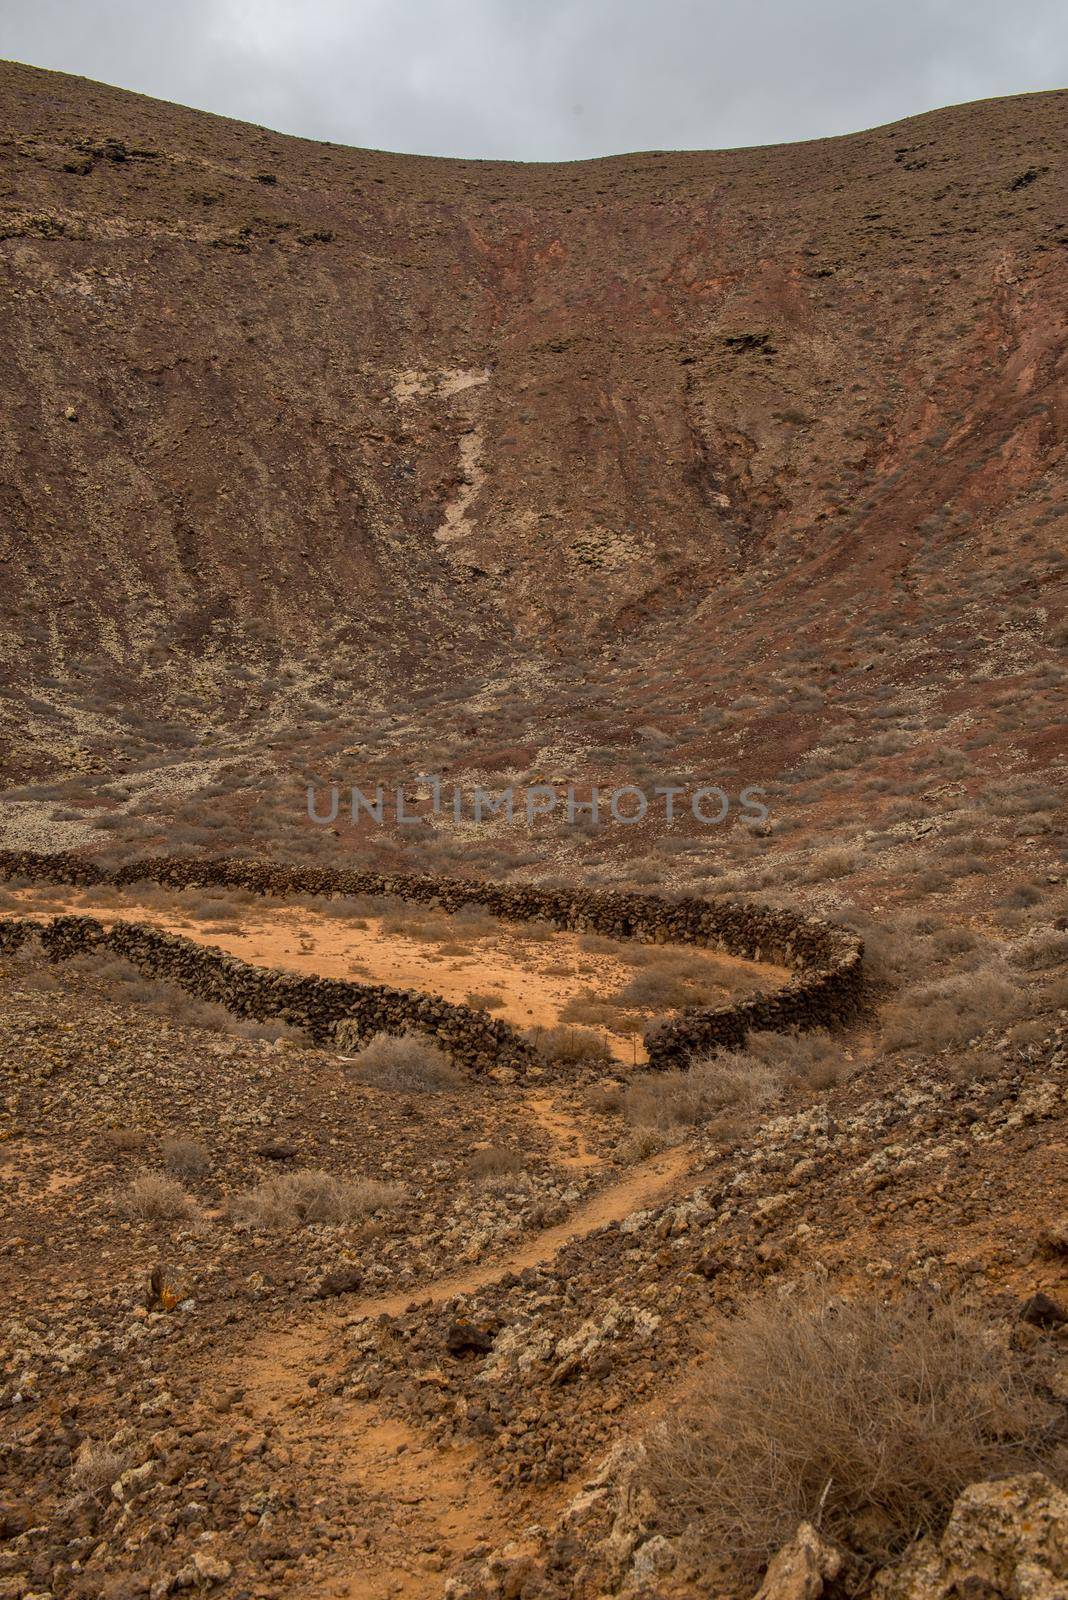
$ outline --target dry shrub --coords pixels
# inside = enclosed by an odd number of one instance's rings
[[[355,1221],[374,1212],[396,1207],[404,1196],[404,1186],[372,1179],[347,1180],[317,1169],[302,1169],[271,1177],[246,1194],[235,1198],[228,1209],[234,1221],[262,1229],[287,1229],[306,1224],[335,1225]]]
[[[555,1063],[602,1063],[612,1060],[611,1052],[603,1037],[586,1029],[567,1026],[560,1026],[549,1029],[533,1029],[527,1037],[545,1060]]]
[[[1044,984],[1037,999],[1042,1009],[1057,1011],[1068,1008],[1068,977],[1058,977]]]
[[[921,942],[918,954],[922,970],[928,969],[932,955],[936,960],[954,960],[982,949],[982,943],[978,936],[969,928],[956,925],[931,925],[931,918],[924,918],[924,926],[929,929],[925,941]],[[977,957],[976,964],[981,964],[981,957]]]
[[[1041,890],[1032,883],[1025,882],[1014,886],[997,903],[1008,911],[1019,911],[1028,910],[1041,903],[1043,896]]]
[[[781,1076],[764,1062],[744,1053],[717,1053],[695,1061],[686,1071],[650,1073],[635,1081],[623,1094],[624,1113],[633,1125],[669,1133],[678,1128],[706,1124],[729,1110],[755,1113],[774,1099],[781,1086]]]
[[[76,1489],[89,1494],[98,1494],[108,1491],[130,1464],[131,1459],[128,1452],[116,1450],[102,1442],[83,1439],[72,1462],[70,1473],[72,1483]]]
[[[1068,961],[1068,933],[1055,930],[1041,930],[1013,945],[1010,953],[1013,964],[1026,970],[1039,971],[1059,966]]]
[[[183,1138],[169,1138],[162,1141],[160,1151],[163,1164],[173,1173],[188,1177],[196,1176],[205,1173],[210,1163],[209,1151],[198,1140]]]
[[[672,1142],[671,1136],[657,1127],[643,1125],[636,1126],[628,1136],[620,1144],[618,1154],[625,1161],[639,1161],[644,1160],[668,1148]]]
[[[997,816],[1006,817],[1018,817],[1049,809],[1055,809],[1061,804],[1061,797],[1053,790],[1045,788],[1036,780],[1026,775],[1018,775],[996,782],[988,787],[985,797],[987,808]]]
[[[463,1082],[462,1076],[451,1064],[447,1055],[436,1043],[409,1031],[399,1035],[378,1033],[358,1052],[355,1063],[357,1075],[362,1082],[377,1089],[427,1092],[454,1089]],[[337,1036],[340,1044],[345,1037],[340,1030]]]
[[[144,1220],[171,1220],[192,1218],[196,1210],[195,1203],[177,1181],[167,1175],[153,1172],[144,1172],[134,1179],[127,1189],[115,1197],[115,1208],[121,1216]]]
[[[645,1473],[672,1530],[681,1531],[707,1557],[731,1550],[749,1578],[805,1519],[874,1560],[883,1560],[918,1535],[939,1529],[959,1491],[971,1482],[1042,1464],[1052,1448],[1051,1419],[1035,1374],[1014,1361],[997,1329],[945,1302],[930,1304],[913,1299],[889,1307],[870,1301],[848,1304],[823,1295],[802,1304],[758,1303],[726,1329],[686,1411],[667,1422],[650,1438]]]
[[[494,1010],[502,1008],[506,1002],[504,996],[499,993],[484,991],[472,991],[467,994],[465,1003],[475,1009]]]
[[[912,985],[887,1007],[884,1016],[886,1045],[890,1048],[938,1049],[971,1040],[987,1029],[996,1025],[1007,1026],[1018,1017],[1026,1001],[1022,991],[1000,968],[989,965],[971,972],[950,976],[931,983]]]
[[[482,1179],[504,1175],[515,1175],[523,1170],[524,1162],[522,1155],[517,1151],[507,1147],[490,1146],[474,1150],[469,1162],[469,1171],[472,1177]]]
[[[617,1080],[606,1080],[606,1081],[592,1085],[587,1092],[585,1097],[589,1110],[595,1114],[610,1114],[622,1112],[623,1106],[623,1087]]]
[[[148,1137],[144,1130],[133,1128],[108,1128],[103,1135],[104,1144],[117,1154],[132,1154],[142,1151],[145,1147]]]
[[[856,1071],[855,1063],[846,1058],[839,1044],[826,1029],[814,1029],[809,1031],[783,1033],[756,1031],[749,1033],[746,1043],[746,1054],[763,1063],[784,1079],[800,1083],[814,1089],[826,1089],[846,1082]]]
[[[1001,1057],[995,1051],[980,1049],[969,1049],[952,1059],[948,1069],[948,1075],[953,1082],[963,1085],[985,1081],[994,1077],[1000,1072],[1004,1064]]]
[[[814,882],[847,876],[856,871],[861,864],[861,856],[856,852],[841,848],[830,848],[817,853],[808,864],[807,870],[803,874],[805,881]]]
[[[920,942],[915,936],[897,927],[891,927],[872,918],[866,913],[851,907],[847,915],[839,914],[839,920],[860,933],[864,940],[864,965],[867,976],[877,982],[899,984],[909,977],[917,976],[924,969],[917,964],[917,947]]]
[[[635,1006],[646,1010],[657,1009],[675,1009],[706,1005],[714,992],[708,982],[698,983],[681,977],[670,967],[654,966],[637,972],[622,988],[614,998],[617,1004]]]

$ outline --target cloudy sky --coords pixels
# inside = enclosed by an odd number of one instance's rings
[[[1068,7],[1063,0],[663,0],[0,0],[0,56],[71,72],[287,132],[363,146],[454,156],[561,159],[648,149],[724,147],[800,139],[857,130],[941,105],[1068,84]]]

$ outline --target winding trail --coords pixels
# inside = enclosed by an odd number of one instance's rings
[[[440,1594],[446,1570],[485,1541],[490,1545],[513,1539],[517,1523],[515,1492],[505,1500],[481,1465],[479,1446],[443,1447],[427,1440],[408,1423],[382,1414],[373,1403],[321,1395],[322,1382],[339,1373],[345,1357],[339,1335],[358,1322],[471,1295],[504,1277],[549,1262],[567,1245],[686,1187],[691,1153],[676,1146],[641,1163],[585,1201],[567,1220],[537,1233],[494,1260],[437,1278],[423,1288],[334,1303],[296,1325],[281,1328],[236,1364],[233,1374],[256,1425],[273,1444],[284,1448],[296,1473],[402,1507],[402,1513],[372,1537],[359,1527],[343,1547],[340,1540],[332,1570],[302,1580],[301,1593],[315,1600],[415,1600]],[[579,1134],[569,1116],[545,1095],[540,1108],[542,1125],[555,1124],[558,1135]],[[597,1164],[579,1135],[573,1161]],[[538,1497],[539,1507],[568,1493],[566,1485]],[[445,1376],[431,1373],[426,1381],[447,1383]]]
[[[603,1165],[601,1158],[590,1148],[580,1123],[569,1113],[562,1109],[552,1095],[544,1093],[532,1093],[524,1096],[524,1103],[553,1144],[555,1158],[560,1165],[573,1171],[589,1171]]]

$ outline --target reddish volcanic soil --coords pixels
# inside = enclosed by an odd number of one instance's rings
[[[1068,91],[975,103],[838,139],[718,153],[648,153],[556,166],[417,159],[308,142],[6,62],[0,84],[0,847],[97,856],[228,855],[765,902],[849,924],[865,938],[863,1007],[840,1033],[751,1033],[742,1050],[653,1074],[632,1042],[650,1011],[695,1004],[693,953],[352,902],[0,883],[0,918],[72,908],[159,922],[262,963],[403,984],[486,1004],[523,1026],[572,1028],[561,1049],[474,1080],[416,1039],[357,1049],[233,1017],[99,952],[53,965],[35,940],[0,960],[0,1600],[396,1600],[751,1600],[774,1557],[764,1600],[1013,1600],[1066,1593],[1068,1217],[1063,1157],[1068,1089],[1068,668]],[[634,825],[567,813],[565,789],[638,787],[651,803]],[[545,817],[473,820],[471,795],[541,785],[561,796]],[[708,957],[707,996],[764,986],[782,974]],[[729,797],[722,823],[698,821],[687,797],[714,784]],[[348,785],[387,791],[382,823],[349,809]],[[433,777],[462,805],[432,808]],[[672,824],[659,788],[684,793]]]

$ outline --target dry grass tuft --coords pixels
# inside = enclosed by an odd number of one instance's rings
[[[395,1035],[378,1033],[360,1050],[356,1058],[356,1072],[361,1081],[377,1089],[425,1092],[454,1089],[464,1081],[461,1073],[453,1067],[444,1051],[431,1040],[414,1033]]]
[[[533,1029],[527,1037],[544,1059],[554,1063],[600,1063],[609,1062],[613,1059],[609,1047],[602,1036],[580,1027],[560,1026],[550,1029]]]
[[[826,1089],[846,1082],[856,1072],[856,1065],[844,1054],[840,1043],[824,1028],[784,1033],[754,1031],[749,1034],[746,1044],[746,1054],[765,1065],[788,1081],[803,1084],[812,1089]]]
[[[77,1490],[91,1494],[99,1494],[108,1491],[130,1464],[129,1452],[118,1451],[101,1442],[83,1439],[73,1460],[70,1471],[72,1484]]]
[[[262,1229],[288,1229],[307,1224],[337,1225],[358,1220],[374,1212],[393,1208],[401,1202],[405,1192],[402,1185],[371,1179],[347,1180],[317,1169],[303,1169],[270,1178],[245,1195],[236,1197],[230,1204],[230,1215],[234,1221]]]
[[[781,1076],[764,1062],[744,1053],[721,1053],[698,1060],[686,1071],[649,1073],[635,1081],[623,1094],[623,1109],[628,1120],[637,1127],[658,1130],[666,1135],[677,1129],[709,1123],[729,1110],[754,1114],[775,1098],[781,1087]]]
[[[210,1164],[210,1157],[207,1148],[197,1140],[181,1138],[170,1138],[162,1141],[160,1149],[162,1162],[170,1172],[183,1176],[190,1177],[201,1175],[207,1170]]]
[[[504,1175],[516,1175],[524,1169],[524,1161],[520,1152],[507,1147],[489,1146],[474,1151],[469,1162],[469,1171],[474,1178],[481,1179]]]
[[[920,1534],[938,1530],[959,1490],[973,1481],[1043,1464],[1052,1452],[1052,1423],[1037,1378],[1011,1356],[998,1329],[943,1302],[930,1305],[913,1299],[888,1308],[873,1301],[847,1304],[822,1296],[801,1304],[759,1303],[726,1329],[686,1412],[663,1424],[650,1439],[644,1472],[672,1530],[682,1531],[706,1558],[731,1549],[741,1571],[750,1579],[805,1519],[872,1559],[883,1560]]]
[[[121,1216],[141,1220],[165,1220],[188,1219],[195,1215],[196,1204],[176,1180],[164,1174],[145,1171],[136,1177],[127,1188],[115,1197],[115,1208]]]

